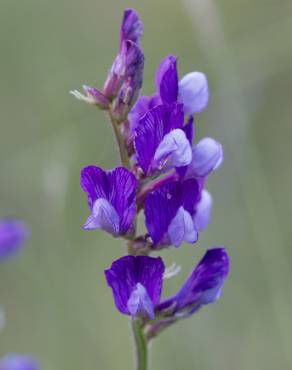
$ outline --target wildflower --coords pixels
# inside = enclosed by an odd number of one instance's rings
[[[28,355],[12,354],[8,354],[0,359],[0,370],[38,370],[39,366],[36,360],[32,357]]]
[[[173,166],[178,167],[188,165],[191,161],[192,154],[190,144],[183,129],[184,119],[182,105],[173,103],[160,105],[148,111],[141,119],[139,125],[135,131],[134,144],[136,150],[137,160],[145,175],[149,175],[166,167],[170,168]]]
[[[195,214],[195,208],[200,199],[200,187],[198,182],[194,179],[183,181],[177,181],[166,184],[148,194],[145,203],[145,211],[146,225],[153,242],[155,249],[163,246],[172,245],[179,247],[184,241],[190,243],[195,243],[198,238],[198,231],[195,222],[193,218]]]
[[[163,261],[160,257],[156,258],[145,256],[125,256],[113,262],[111,268],[105,271],[105,274],[108,285],[112,288],[113,295],[117,309],[122,313],[134,317],[141,316],[154,319],[154,307],[159,303],[161,294],[164,269],[165,269]]]
[[[160,62],[156,74],[156,93],[149,97],[141,96],[137,101],[129,116],[130,125],[133,131],[139,124],[139,121],[147,111],[153,107],[153,101],[156,105],[166,103],[172,103],[177,102],[183,104],[183,109],[186,114],[191,115],[202,112],[207,107],[209,96],[208,82],[206,76],[201,72],[192,72],[187,74],[179,81],[177,69],[177,59],[174,55],[169,55]],[[137,114],[139,111],[140,115]]]
[[[126,234],[131,228],[135,214],[136,208],[136,191],[137,183],[136,179],[132,173],[123,167],[118,167],[112,170],[105,171],[98,167],[94,166],[87,166],[81,172],[81,187],[87,194],[89,207],[91,211],[91,214],[84,225],[84,229],[88,230],[97,229],[102,229],[110,233],[115,237]]]
[[[26,224],[22,221],[17,220],[13,219],[2,219],[0,222],[0,261],[11,257],[15,255],[21,251],[29,235],[29,230]]]
[[[196,312],[204,305],[216,302],[220,298],[222,289],[224,282],[228,275],[229,269],[229,258],[226,251],[223,247],[217,248],[209,249],[181,288],[175,295],[161,302],[157,307],[157,312],[167,312],[167,316],[178,317],[186,317]]]

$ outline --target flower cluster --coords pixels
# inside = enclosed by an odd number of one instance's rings
[[[103,89],[99,90],[94,87],[84,86],[84,94],[75,90],[70,92],[76,97],[105,110],[112,124],[120,150],[122,166],[107,171],[94,165],[83,168],[81,172],[81,187],[86,194],[90,213],[83,227],[87,230],[101,229],[116,237],[124,237],[128,246],[128,255],[113,262],[111,267],[105,271],[106,280],[112,291],[116,307],[122,313],[140,321],[145,335],[149,339],[173,323],[196,312],[203,306],[216,301],[220,296],[224,282],[228,274],[229,262],[226,250],[222,247],[216,247],[208,250],[182,287],[174,296],[165,299],[161,298],[165,266],[160,257],[151,257],[150,253],[159,251],[164,248],[179,247],[184,243],[196,243],[201,232],[205,230],[210,221],[212,208],[212,196],[206,189],[207,177],[220,166],[223,160],[222,144],[207,136],[193,144],[195,137],[195,117],[207,107],[209,96],[208,83],[205,74],[198,72],[190,72],[180,79],[177,66],[177,58],[172,55],[166,56],[158,66],[156,74],[156,90],[152,96],[140,96],[143,77],[144,56],[140,46],[140,41],[143,31],[142,23],[136,11],[129,9],[125,11],[120,31],[120,43],[118,53],[107,76]],[[144,212],[145,224],[147,231],[139,236],[137,232],[138,214]]]

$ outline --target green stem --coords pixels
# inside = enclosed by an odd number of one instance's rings
[[[130,162],[127,149],[125,145],[125,141],[122,135],[117,121],[114,116],[110,107],[108,110],[108,116],[113,128],[116,139],[118,145],[120,157],[123,167],[124,165],[126,168],[130,168]]]
[[[132,329],[134,338],[135,346],[135,351],[136,365],[135,370],[147,370],[147,364],[148,356],[147,351],[148,349],[146,340],[141,323],[139,319],[133,319],[132,322]]]

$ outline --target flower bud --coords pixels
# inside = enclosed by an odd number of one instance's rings
[[[109,103],[109,101],[103,93],[97,89],[96,88],[85,85],[83,85],[83,89],[86,95],[83,94],[76,90],[70,91],[70,93],[78,99],[97,106],[101,109],[105,110],[108,109]]]

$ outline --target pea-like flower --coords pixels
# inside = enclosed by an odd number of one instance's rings
[[[187,166],[191,161],[192,156],[191,146],[183,128],[184,124],[184,116],[181,104],[172,103],[160,105],[148,111],[141,119],[139,125],[135,131],[134,143],[138,165],[143,169],[145,175],[149,175],[152,173],[173,167]]]
[[[179,81],[177,66],[177,59],[174,55],[169,55],[161,61],[156,73],[156,92],[151,96],[141,96],[136,103],[129,115],[129,119],[132,130],[133,130],[139,125],[139,121],[148,110],[152,108],[154,103],[156,104],[171,103],[177,102],[183,104],[183,109],[184,113],[191,115],[202,112],[207,107],[209,99],[209,93],[207,77],[203,72],[192,72],[187,74]]]
[[[157,307],[157,312],[167,312],[167,315],[179,317],[186,317],[198,311],[203,306],[215,302],[220,298],[222,289],[224,282],[228,275],[229,271],[229,258],[227,252],[222,246],[218,248],[209,249],[193,271],[180,290],[173,296],[161,302]]]
[[[91,213],[84,225],[84,229],[88,230],[97,229],[103,229],[116,237],[127,233],[131,228],[135,214],[136,208],[136,194],[137,182],[135,176],[129,171],[122,167],[118,167],[112,170],[105,171],[98,167],[94,166],[87,166],[81,172],[81,188],[87,193],[88,203]]]
[[[161,321],[158,321],[158,327],[162,326],[166,318],[167,325],[171,322],[181,318],[187,317],[196,312],[203,306],[215,302],[219,299],[223,285],[229,271],[229,258],[225,249],[221,247],[209,249],[179,291],[173,296],[161,301],[161,296],[163,284],[163,275],[165,268],[163,261],[160,257],[156,258],[145,256],[126,256],[114,261],[109,269],[105,271],[106,280],[112,291],[116,307],[121,313],[135,317],[139,316],[152,320],[157,316]]]
[[[106,280],[108,284],[112,289],[114,299],[117,309],[122,313],[134,317],[139,316],[146,317],[150,319],[154,319],[154,307],[159,303],[162,289],[163,274],[165,269],[163,261],[160,257],[156,258],[145,256],[125,256],[113,262],[111,268],[105,271]]]
[[[6,355],[0,359],[0,370],[39,370],[39,367],[40,368],[38,363],[32,356],[28,355],[23,355],[11,353]]]
[[[195,243],[198,238],[198,230],[195,219],[196,211],[196,205],[199,203],[201,195],[200,183],[194,179],[183,181],[177,181],[165,184],[147,195],[145,203],[145,211],[146,225],[153,242],[155,248],[159,248],[164,246],[171,245],[178,247],[184,242],[191,243]]]
[[[5,260],[18,254],[22,249],[29,235],[29,230],[27,225],[22,221],[14,219],[2,219],[0,222],[0,261]]]

